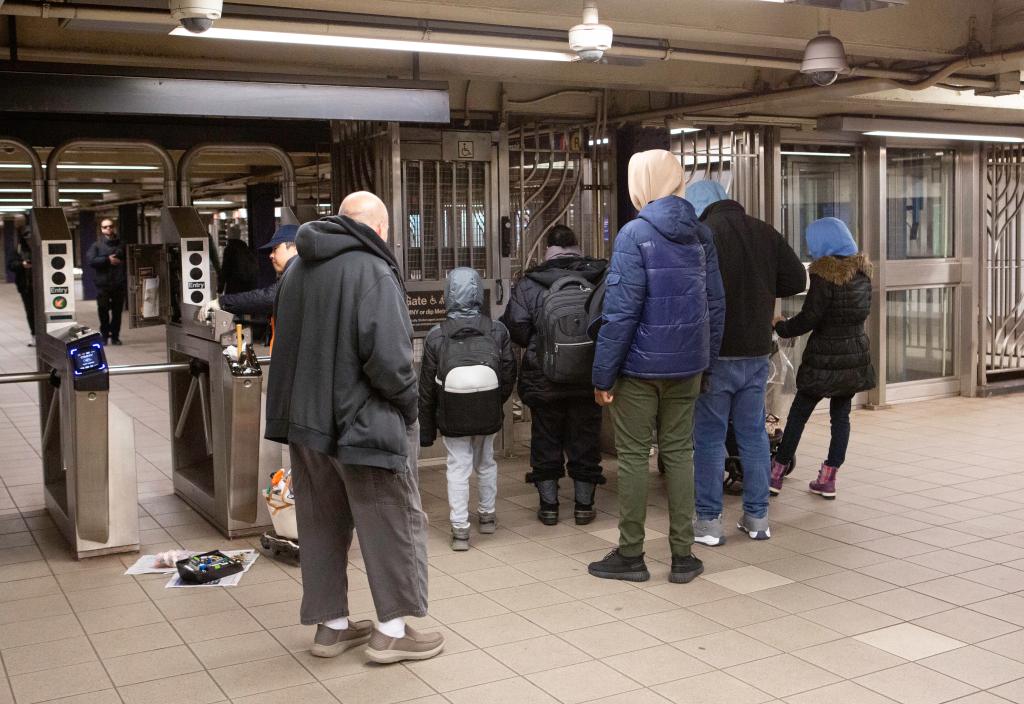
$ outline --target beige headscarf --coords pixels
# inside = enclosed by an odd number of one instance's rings
[[[661,149],[656,149],[637,153],[632,156],[628,165],[628,185],[631,201],[638,211],[652,201],[671,195],[683,197],[685,190],[684,174],[679,159],[668,151]]]

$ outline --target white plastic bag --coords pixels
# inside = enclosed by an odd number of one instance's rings
[[[298,540],[297,523],[291,474],[290,469],[280,469],[272,476],[270,484],[262,493],[266,501],[274,528],[274,532],[280,537]]]

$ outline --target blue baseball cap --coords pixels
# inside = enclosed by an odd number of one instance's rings
[[[279,227],[269,242],[259,247],[258,250],[271,250],[280,244],[285,243],[294,243],[299,226],[292,224],[286,224]]]

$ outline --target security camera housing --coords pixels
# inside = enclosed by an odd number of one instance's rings
[[[844,74],[850,71],[844,46],[840,40],[827,32],[823,32],[808,42],[801,67],[801,73],[808,75],[815,84],[821,86],[827,86],[835,83],[840,74]]]
[[[169,0],[169,8],[172,18],[179,22],[188,31],[194,33],[203,33],[212,27],[214,22],[222,16],[223,0]]]

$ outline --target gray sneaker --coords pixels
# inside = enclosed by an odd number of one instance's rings
[[[694,538],[695,542],[710,546],[718,546],[726,544],[726,538],[721,519],[721,517],[711,519],[701,519],[697,518],[693,520]]]
[[[405,660],[426,660],[439,654],[443,649],[445,640],[443,635],[439,633],[429,633],[421,634],[406,624],[406,635],[402,638],[393,638],[386,635],[377,629],[374,629],[366,650],[366,655],[371,661],[382,664],[396,663]]]
[[[365,643],[369,640],[374,629],[372,621],[353,621],[349,620],[349,628],[342,630],[333,629],[323,624],[318,624],[313,644],[310,649],[311,654],[317,657],[328,658],[337,656],[349,649]]]
[[[742,519],[737,525],[738,529],[747,533],[750,538],[754,540],[767,540],[771,538],[769,523],[767,517],[761,518],[756,518],[744,513]]]
[[[496,532],[496,513],[492,511],[493,512],[478,512],[478,529],[481,534],[492,534]]]
[[[453,525],[452,527],[451,540],[451,549],[454,551],[468,551],[470,547],[469,542],[469,527],[463,528],[459,528]]]

